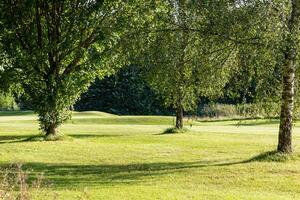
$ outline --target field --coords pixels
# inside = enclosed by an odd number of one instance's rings
[[[35,114],[29,112],[1,112],[0,117],[0,164],[2,168],[12,163],[23,163],[24,168],[33,170],[32,174],[43,172],[47,180],[52,183],[49,193],[58,193],[58,199],[74,199],[85,190],[90,199],[152,200],[230,199],[300,199],[300,124],[295,123],[294,132],[294,140],[295,156],[283,161],[282,157],[266,153],[276,148],[278,120],[244,120],[188,121],[194,126],[187,126],[191,132],[176,134],[162,134],[164,130],[173,124],[173,118],[160,116],[119,116],[98,112],[90,112],[74,113],[73,119],[61,127],[61,132],[68,136],[66,140],[53,142],[37,142],[23,141],[28,137],[39,134],[38,125]]]

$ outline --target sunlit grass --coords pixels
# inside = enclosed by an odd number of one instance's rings
[[[295,154],[291,157],[285,157],[271,152],[276,148],[278,125],[278,120],[255,120],[189,121],[187,126],[188,132],[177,134],[162,134],[164,130],[173,126],[174,121],[173,117],[159,116],[120,116],[97,112],[75,113],[73,118],[60,129],[62,133],[73,139],[53,142],[30,142],[24,140],[39,133],[36,117],[33,113],[7,113],[0,113],[0,163],[3,168],[10,163],[20,162],[28,169],[32,169],[35,173],[44,172],[47,179],[53,183],[52,190],[59,194],[59,199],[73,199],[86,188],[91,199],[151,200],[156,199],[170,200],[205,199],[300,199],[300,160],[299,156],[300,128],[297,123],[294,130],[294,142]]]

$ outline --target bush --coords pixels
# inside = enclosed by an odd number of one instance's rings
[[[14,164],[9,167],[3,170],[1,170],[0,185],[0,199],[5,200],[13,200],[18,199],[22,200],[41,199],[45,199],[45,197],[49,197],[49,196],[48,192],[42,189],[45,185],[45,182],[42,174],[37,176],[35,180],[31,181],[31,183],[29,183],[28,178],[28,173],[22,170],[22,165],[20,164]],[[52,199],[57,195],[53,194],[53,198]]]
[[[172,128],[168,128],[162,133],[164,134],[168,134],[183,133],[190,131],[186,128],[179,129],[175,127],[170,127]]]
[[[249,118],[268,117],[276,117],[280,114],[278,114],[279,109],[278,104],[274,103],[266,103],[246,104],[242,104],[236,105],[226,104],[210,103],[212,104],[207,104],[199,106],[197,113],[200,117],[218,118],[222,117],[227,118],[233,118],[238,117],[236,118],[245,117]]]
[[[7,94],[0,93],[0,110],[2,111],[19,110],[19,108],[13,97],[11,95]]]
[[[0,169],[0,200],[35,200],[54,199],[52,200],[60,199],[57,193],[51,192],[51,186],[46,180],[42,174],[36,176],[36,178],[29,177],[29,173],[33,174],[32,171],[24,171],[21,164],[14,164],[4,169]],[[83,200],[88,200],[89,196],[85,188],[81,195],[77,195],[72,199]]]
[[[198,109],[198,115],[201,117],[222,117],[230,117],[239,116],[240,114],[238,111],[237,107],[236,105],[222,104],[205,104],[207,105],[200,106]]]

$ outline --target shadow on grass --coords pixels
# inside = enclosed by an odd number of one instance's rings
[[[43,173],[48,181],[54,184],[54,187],[59,188],[73,188],[89,186],[113,186],[123,184],[134,184],[154,180],[159,176],[182,173],[186,173],[190,169],[195,169],[219,167],[224,167],[254,162],[275,161],[283,161],[279,159],[270,159],[279,155],[274,151],[260,154],[247,160],[239,161],[235,162],[213,161],[178,162],[141,163],[131,164],[115,164],[105,165],[101,164],[97,165],[80,165],[76,164],[52,163],[26,163],[23,165],[23,169],[31,171],[31,177],[33,177],[37,174]],[[0,168],[8,167],[6,165],[2,165]],[[217,173],[218,169],[215,170]]]
[[[11,135],[9,136],[0,136],[0,144],[11,143],[32,142],[36,142],[45,141],[44,136],[42,135]],[[98,138],[115,137],[121,137],[125,135],[107,135],[89,134],[69,134],[71,135],[65,134],[67,135],[63,135],[63,138],[60,140],[72,141],[72,138],[78,139],[93,138]]]
[[[80,165],[64,164],[42,163],[27,163],[23,164],[23,169],[32,173],[30,177],[33,177],[37,174],[43,173],[46,179],[52,183],[53,183],[54,187],[61,188],[76,188],[79,186],[99,186],[103,185],[110,186],[124,184],[134,184],[147,181],[154,179],[158,176],[168,175],[168,174],[184,172],[186,169],[207,167],[212,165],[206,161],[201,161],[197,162],[171,162],[131,164],[127,164],[97,165]],[[2,165],[0,168],[4,168],[9,165]]]
[[[126,135],[111,135],[107,134],[107,135],[102,134],[104,135],[96,134],[68,134],[68,136],[78,139],[91,138],[102,138],[117,137],[121,137]]]
[[[207,119],[201,120],[202,119],[196,121],[203,123],[216,122],[226,122],[230,121],[234,122],[231,124],[235,125],[234,124],[238,126],[248,126],[265,125],[272,125],[280,123],[278,118],[232,118],[230,119],[211,119],[205,120]]]
[[[33,135],[15,135],[3,136],[4,135],[0,136],[0,144],[11,143],[25,142],[29,139],[28,138],[33,137]]]

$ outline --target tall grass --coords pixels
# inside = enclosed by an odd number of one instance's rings
[[[197,113],[200,117],[219,118],[241,118],[249,117],[253,118],[266,117],[270,117],[270,116],[274,117],[278,116],[278,113],[279,109],[277,104],[243,104],[235,105],[227,104],[209,103],[211,104],[206,104],[198,107]]]
[[[0,199],[3,200],[44,200],[48,199],[52,200],[56,200],[60,199],[58,193],[52,192],[51,187],[52,185],[45,179],[43,174],[36,175],[33,179],[31,176],[34,175],[29,171],[24,171],[22,168],[22,164],[13,164],[8,167],[4,169],[1,169],[0,178]],[[82,194],[74,198],[78,200],[85,200],[89,199],[89,196],[85,190]]]

